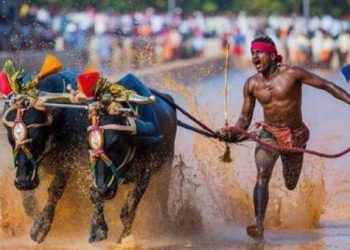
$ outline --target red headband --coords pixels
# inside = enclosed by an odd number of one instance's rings
[[[251,49],[251,51],[256,50],[258,50],[266,52],[272,54],[276,54],[277,56],[275,60],[278,63],[282,62],[282,56],[278,54],[276,47],[273,44],[264,42],[252,42]]]

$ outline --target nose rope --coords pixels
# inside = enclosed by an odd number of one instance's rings
[[[42,158],[43,156],[43,155],[36,160],[35,160],[33,155],[26,145],[32,141],[32,139],[28,139],[21,142],[16,143],[16,146],[13,155],[14,161],[15,163],[16,159],[18,156],[19,151],[22,150],[25,155],[27,158],[32,164],[34,168],[38,168],[38,164]]]

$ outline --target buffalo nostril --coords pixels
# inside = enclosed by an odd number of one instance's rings
[[[36,186],[37,188],[40,182],[38,180],[32,181],[16,181],[15,179],[14,184],[15,185],[17,189],[24,191],[28,190],[32,190],[36,188]]]
[[[112,199],[115,195],[116,191],[112,190],[114,189],[104,188],[97,188],[98,193],[99,195],[102,199],[107,200]]]
[[[15,181],[19,183],[29,183],[33,182],[38,178],[37,174],[37,170],[34,168],[31,172],[27,173],[23,172],[17,172],[17,174],[15,178]]]
[[[106,187],[97,187],[97,190],[100,195],[103,196],[107,193],[108,188]]]

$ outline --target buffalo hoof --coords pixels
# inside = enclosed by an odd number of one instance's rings
[[[32,240],[38,243],[42,243],[44,241],[50,230],[54,215],[54,210],[49,208],[45,208],[40,215],[36,218],[34,223],[31,229],[30,234]]]
[[[117,245],[117,249],[143,249],[141,244],[135,240],[135,239],[131,233],[130,235],[122,239],[122,241]]]
[[[93,223],[91,227],[90,235],[89,240],[90,243],[94,242],[98,242],[103,240],[107,238],[108,228],[106,224],[106,223],[102,222],[104,223]]]

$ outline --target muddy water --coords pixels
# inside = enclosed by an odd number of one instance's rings
[[[164,181],[165,172],[154,177],[141,203],[135,220],[133,236],[117,248],[150,249],[330,249],[336,248],[346,249],[350,241],[350,216],[349,201],[350,195],[349,166],[350,154],[338,159],[329,160],[307,155],[298,187],[293,191],[289,191],[284,187],[280,161],[275,167],[270,186],[270,198],[266,221],[266,239],[264,244],[254,242],[245,235],[245,226],[254,222],[252,196],[256,172],[253,158],[255,145],[250,141],[231,147],[233,160],[230,164],[222,163],[217,159],[224,151],[224,144],[179,128],[176,141],[176,155],[172,169],[170,182]],[[0,249],[116,249],[115,241],[122,228],[119,219],[120,207],[125,199],[128,187],[123,187],[116,199],[107,203],[106,219],[109,226],[109,239],[101,243],[87,244],[91,211],[87,190],[89,183],[89,171],[78,163],[62,200],[57,207],[55,220],[49,235],[43,244],[38,245],[30,240],[29,233],[32,220],[26,216],[21,204],[21,195],[12,185],[14,172],[4,131],[1,130],[0,213]],[[187,78],[165,73],[151,81],[154,87],[172,94],[179,105],[183,107],[213,129],[221,128],[224,124],[223,111],[223,74],[216,74],[204,70],[201,76]],[[304,86],[303,111],[305,122],[311,129],[311,137],[308,148],[324,152],[337,152],[349,145],[350,134],[346,131],[350,124],[350,110],[347,105],[318,90]],[[239,116],[242,100],[242,88],[244,80],[253,72],[249,70],[232,70],[229,75],[229,121],[233,123]],[[170,192],[168,203],[169,211],[172,223],[170,227],[158,227],[164,220],[160,215],[160,202],[158,196],[168,184]],[[41,208],[47,199],[46,191],[51,177],[50,173],[42,172],[43,183],[35,192]],[[337,72],[318,72],[333,81],[343,83],[344,81]],[[262,120],[261,108],[257,105],[253,122]],[[188,119],[179,114],[179,119],[191,123]],[[338,84],[345,88],[349,88],[344,84]]]

